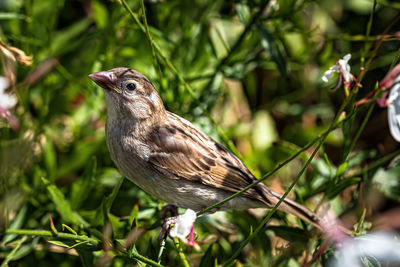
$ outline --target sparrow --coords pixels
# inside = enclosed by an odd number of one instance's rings
[[[188,121],[181,117],[166,110],[158,93],[148,78],[136,71],[126,67],[120,67],[109,70],[93,73],[88,76],[104,90],[107,109],[106,126],[106,142],[112,159],[121,173],[144,191],[170,204],[195,211],[199,211],[228,197],[255,182],[256,178],[242,162],[234,154],[205,134]],[[258,183],[256,186],[244,192],[237,197],[220,206],[220,210],[246,210],[250,208],[272,208],[281,199],[282,195],[270,189],[263,183]],[[279,210],[292,214],[320,228],[320,219],[314,212],[286,197],[279,207]]]

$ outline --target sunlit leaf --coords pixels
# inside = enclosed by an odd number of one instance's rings
[[[97,165],[97,161],[95,157],[92,158],[92,159],[86,167],[84,172],[82,176],[72,185],[70,198],[71,200],[71,205],[72,209],[77,210],[82,204],[85,200],[85,199],[89,197],[92,189],[92,186],[96,172]]]
[[[72,209],[69,202],[65,198],[62,192],[54,185],[44,178],[42,178],[42,179],[46,186],[46,188],[52,201],[55,205],[56,209],[58,213],[61,217],[63,221],[68,223],[69,222],[78,225],[80,224],[87,225],[87,222],[84,221],[82,217],[81,217],[75,212]]]
[[[93,0],[92,3],[93,13],[94,19],[98,28],[104,28],[108,23],[108,12],[106,8],[101,2]]]
[[[344,162],[340,165],[339,166],[337,169],[336,174],[336,176],[339,176],[345,173],[348,167],[349,163],[347,160],[346,162]]]

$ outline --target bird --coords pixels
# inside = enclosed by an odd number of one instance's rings
[[[102,71],[90,74],[89,78],[102,88],[104,92],[107,112],[105,129],[106,135],[106,141],[111,158],[121,173],[145,192],[174,206],[200,211],[230,196],[258,180],[239,158],[200,130],[187,120],[165,109],[162,99],[149,79],[138,71],[124,67],[118,67],[110,70]],[[272,190],[262,183],[258,183],[252,188],[223,204],[217,210],[246,210],[252,208],[273,208],[283,196]],[[286,197],[277,209],[293,215],[321,229],[321,220],[316,214],[304,206]]]

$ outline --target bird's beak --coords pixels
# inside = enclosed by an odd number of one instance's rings
[[[91,79],[97,84],[101,87],[108,90],[112,89],[113,90],[120,94],[122,92],[117,88],[116,84],[117,78],[115,74],[111,71],[100,71],[102,72],[98,72],[90,74],[89,77]]]

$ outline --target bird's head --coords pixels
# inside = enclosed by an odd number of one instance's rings
[[[128,68],[120,67],[105,71],[97,72],[89,75],[90,78],[104,90],[107,104],[108,113],[116,115],[127,116],[139,120],[143,120],[154,116],[155,115],[162,115],[166,113],[161,99],[151,82],[143,74]],[[124,117],[120,119],[128,118],[129,117]]]

